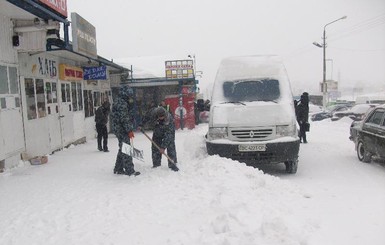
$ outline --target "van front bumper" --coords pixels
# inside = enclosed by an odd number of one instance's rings
[[[238,150],[239,145],[234,142],[231,144],[216,143],[207,141],[206,142],[207,151],[209,155],[218,155],[222,157],[228,158],[242,162],[249,163],[258,163],[262,164],[269,163],[278,163],[288,161],[293,161],[298,159],[298,156],[300,144],[299,138],[293,141],[277,142],[268,143],[270,142],[249,142],[249,144],[262,144],[266,145],[266,151],[252,151],[242,152]]]

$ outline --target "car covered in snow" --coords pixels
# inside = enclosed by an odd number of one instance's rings
[[[209,119],[209,128],[206,138],[206,147],[209,155],[217,155],[240,161],[253,166],[262,163],[280,163],[284,162],[288,173],[296,173],[298,164],[299,139],[290,83],[283,62],[276,56],[244,56],[242,57],[233,57],[224,59],[219,66],[213,89]]]
[[[357,104],[350,108],[350,109],[339,111],[334,112],[332,117],[331,120],[334,121],[338,120],[344,117],[348,117],[355,121],[359,121],[363,119],[364,115],[372,108],[376,106],[376,104]]]
[[[385,104],[376,107],[369,112],[366,117],[362,121],[352,124],[350,131],[350,138],[355,144],[355,148],[357,152],[357,156],[360,161],[371,163],[372,157],[380,158],[381,159],[385,159]]]

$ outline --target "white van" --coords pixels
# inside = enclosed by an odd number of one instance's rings
[[[216,154],[252,165],[263,163],[278,163],[285,162],[287,173],[296,173],[298,164],[298,155],[300,142],[297,131],[297,125],[290,83],[283,62],[276,56],[245,56],[241,57],[233,57],[222,60],[217,73],[212,93],[208,132],[206,136],[206,144],[208,155]]]

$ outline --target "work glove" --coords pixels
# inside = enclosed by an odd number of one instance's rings
[[[135,132],[131,131],[128,133],[128,137],[131,139],[135,138],[134,137],[134,133]]]

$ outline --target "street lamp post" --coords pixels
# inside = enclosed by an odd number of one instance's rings
[[[344,16],[340,18],[328,23],[324,26],[323,35],[323,44],[321,45],[315,42],[313,44],[317,46],[318,47],[322,47],[323,49],[323,79],[322,83],[323,99],[323,107],[325,110],[327,101],[326,100],[327,95],[326,76],[326,27],[331,24],[343,19],[346,19],[347,17],[348,16]]]

